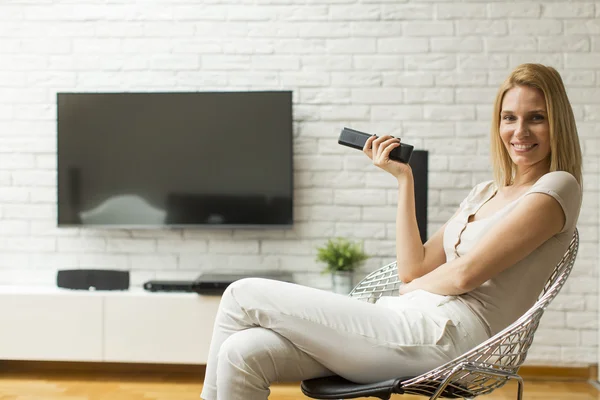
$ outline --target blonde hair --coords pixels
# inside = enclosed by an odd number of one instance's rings
[[[500,87],[495,100],[493,112],[491,132],[491,154],[494,176],[496,183],[499,187],[510,185],[513,181],[516,168],[501,140],[499,130],[503,99],[507,91],[517,86],[527,86],[541,90],[545,99],[549,125],[550,143],[550,172],[557,171],[565,171],[571,173],[581,186],[582,182],[582,155],[574,115],[561,76],[554,68],[538,64],[523,64],[516,67]]]

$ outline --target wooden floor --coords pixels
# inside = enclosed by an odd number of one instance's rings
[[[82,374],[54,374],[49,371],[42,374],[3,373],[0,377],[0,400],[194,400],[198,400],[202,385],[198,378],[176,378],[165,376],[143,377],[130,374],[123,376],[113,376]],[[600,392],[592,385],[584,381],[573,381],[567,382],[530,380],[525,383],[524,400],[593,400],[600,399]],[[273,386],[270,400],[299,400],[306,399],[295,384]],[[489,395],[480,398],[488,400],[501,400],[516,399],[516,384],[509,384]],[[423,400],[423,397],[394,395],[392,399],[414,400],[418,399]]]

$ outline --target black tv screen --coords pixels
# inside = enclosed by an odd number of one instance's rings
[[[292,96],[291,91],[265,91],[259,92],[129,93],[57,93],[58,133],[57,165],[58,169],[58,226],[110,226],[115,227],[192,226],[256,227],[289,226],[293,225]]]

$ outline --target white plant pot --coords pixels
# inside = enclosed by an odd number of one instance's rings
[[[353,272],[341,271],[337,272],[334,272],[331,274],[332,278],[332,292],[346,295],[350,293],[353,288]]]

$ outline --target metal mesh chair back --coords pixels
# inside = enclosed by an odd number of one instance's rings
[[[551,274],[535,304],[515,322],[483,343],[461,356],[435,369],[414,378],[402,382],[402,388],[407,393],[432,396],[470,398],[489,393],[506,383],[509,375],[514,375],[525,360],[541,318],[546,308],[562,288],[572,269],[577,254],[579,242],[578,232],[576,229],[566,252]],[[375,302],[382,296],[397,295],[401,283],[398,277],[395,261],[368,275],[350,293],[351,297],[370,302]],[[443,393],[439,392],[441,383],[447,380],[452,374],[452,378],[443,388]]]

